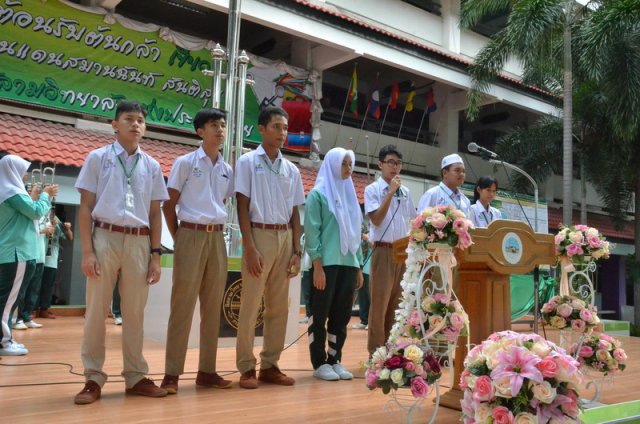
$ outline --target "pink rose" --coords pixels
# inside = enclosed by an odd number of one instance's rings
[[[458,218],[454,220],[453,224],[453,228],[455,232],[459,234],[468,230],[469,226],[469,221],[465,219],[461,218]]]
[[[583,250],[581,245],[576,243],[571,243],[573,244],[568,245],[566,249],[567,251],[567,255],[570,257],[583,254]]]
[[[429,391],[429,386],[423,378],[419,377],[415,377],[411,379],[411,392],[414,398],[425,398]]]
[[[588,230],[589,227],[583,224],[579,224],[575,226],[575,229],[579,231],[584,231]]]
[[[435,300],[433,301],[439,302],[445,305],[449,305],[450,301],[450,297],[443,293],[436,293],[431,297]]]
[[[593,354],[594,352],[592,347],[583,345],[580,350],[579,356],[583,358],[590,358]]]
[[[573,307],[566,303],[562,303],[564,304],[560,304],[557,308],[557,311],[559,315],[565,318],[569,317],[573,312]]]
[[[586,329],[586,325],[584,321],[580,319],[576,319],[571,322],[571,329],[579,333],[583,333]]]
[[[410,372],[416,371],[415,370],[415,364],[413,362],[409,362],[405,365],[405,369]]]
[[[600,238],[596,236],[590,236],[592,237],[588,237],[588,243],[590,248],[595,249],[600,248],[602,243]]]
[[[492,415],[494,419],[494,424],[512,424],[514,419],[513,413],[503,406],[497,406],[492,409]]]
[[[377,380],[378,378],[375,372],[376,371],[368,370],[365,373],[366,384],[369,389],[375,389],[377,386]]]
[[[538,370],[542,373],[543,377],[548,378],[555,378],[557,370],[557,365],[555,361],[551,358],[547,357],[535,365]]]
[[[465,325],[465,320],[463,315],[453,312],[450,317],[451,325],[454,328],[459,330],[463,328]]]
[[[624,350],[622,349],[615,349],[613,352],[613,356],[615,360],[619,362],[623,362],[626,361],[627,357],[627,356]]]
[[[487,402],[491,400],[494,396],[494,390],[491,378],[485,375],[478,377],[475,384],[475,392],[473,393],[473,397],[474,401],[479,402]]]
[[[593,314],[587,309],[582,309],[580,312],[580,318],[584,321],[588,323],[591,323],[593,320]]]
[[[469,370],[466,367],[460,375],[460,379],[459,384],[460,388],[464,390],[468,387],[467,382],[467,376],[468,378],[471,374]]]
[[[441,230],[447,225],[448,221],[446,217],[442,214],[440,213],[436,213],[431,217],[429,223],[435,228],[439,230]]]
[[[559,246],[565,238],[565,235],[561,233],[559,233],[555,235],[554,238],[555,245]]]

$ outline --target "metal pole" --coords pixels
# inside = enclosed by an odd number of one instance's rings
[[[520,168],[503,160],[490,159],[489,162],[495,164],[500,164],[521,174],[527,178],[532,184],[534,188],[534,231],[538,233],[538,187],[536,182],[530,175]],[[539,302],[539,270],[537,265],[534,270],[534,333],[538,334],[538,324]]]
[[[244,125],[245,103],[244,101],[245,97],[247,78],[247,69],[250,60],[246,52],[243,49],[241,53],[237,58],[238,62],[238,68],[237,95],[236,114],[237,112],[236,123],[235,144],[235,150],[234,165],[242,154],[242,151],[244,139]]]
[[[212,51],[212,58],[214,67],[213,71],[212,80],[212,108],[220,108],[221,89],[222,71],[222,63],[225,59],[225,51],[221,47],[218,42],[215,47]]]
[[[229,11],[227,41],[227,73],[224,108],[227,110],[227,138],[224,144],[223,156],[225,161],[233,167],[235,166],[235,156],[231,153],[233,146],[233,141],[235,137],[237,116],[235,112],[236,89],[237,87],[235,83],[238,51],[240,31],[241,5],[241,0],[229,0]]]

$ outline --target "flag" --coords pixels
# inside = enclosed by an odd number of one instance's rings
[[[378,74],[376,78],[371,87],[371,91],[370,102],[368,108],[372,116],[376,119],[380,119],[381,114],[379,98],[378,83]]]
[[[411,89],[408,95],[405,107],[405,112],[409,112],[413,111],[414,107],[413,101],[416,94],[415,88],[413,84],[412,83]]]
[[[358,96],[357,87],[358,83],[357,78],[357,71],[355,67],[354,68],[351,81],[351,87],[348,96],[348,101],[350,104],[350,109],[353,113],[356,118],[358,118]]]
[[[389,102],[389,108],[393,110],[395,110],[397,106],[397,104],[399,97],[400,92],[398,83],[395,81],[393,81],[390,99]]]
[[[437,109],[437,105],[434,96],[433,90],[432,88],[427,92],[426,103],[426,107],[427,113],[435,112]]]

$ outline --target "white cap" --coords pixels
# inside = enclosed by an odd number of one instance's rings
[[[461,157],[457,154],[452,154],[445,156],[442,160],[441,165],[441,169],[443,169],[448,166],[452,164],[459,163],[464,163]]]

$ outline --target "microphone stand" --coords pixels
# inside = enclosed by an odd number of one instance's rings
[[[495,159],[489,159],[489,163],[496,164],[500,164],[519,173],[528,179],[532,184],[534,188],[534,231],[538,233],[538,187],[536,182],[530,175],[520,168],[514,165],[504,161]],[[540,304],[539,295],[539,268],[537,265],[534,269],[534,333],[538,334],[539,302]]]

